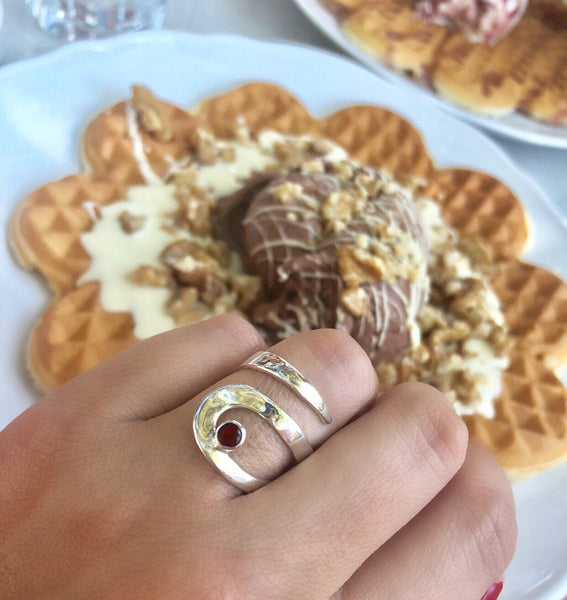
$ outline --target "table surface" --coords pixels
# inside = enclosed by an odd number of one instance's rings
[[[166,13],[165,28],[203,33],[231,33],[266,40],[286,40],[318,47],[345,55],[306,20],[291,0],[200,0],[169,0]],[[510,140],[487,133],[519,167],[525,171],[544,192],[561,219],[567,226],[567,150],[552,149]],[[4,0],[4,22],[0,29],[0,65],[40,55],[58,47],[64,43],[43,33],[28,13],[24,0]]]

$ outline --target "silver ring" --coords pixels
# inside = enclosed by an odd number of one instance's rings
[[[265,485],[267,481],[257,478],[243,470],[228,454],[243,444],[247,432],[240,423],[234,420],[218,423],[224,412],[236,407],[249,409],[268,421],[290,448],[296,461],[299,462],[311,454],[313,449],[298,424],[286,413],[262,393],[248,385],[234,384],[215,389],[203,399],[194,416],[193,431],[198,446],[207,459],[235,486],[246,492],[251,492]],[[222,428],[231,428],[231,433],[225,435]]]
[[[269,482],[256,477],[245,471],[229,455],[242,445],[246,438],[246,431],[242,424],[234,420],[223,420],[222,416],[227,411],[234,408],[248,409],[261,417],[271,425],[289,447],[296,462],[300,462],[312,453],[313,449],[299,425],[275,403],[266,396],[251,386],[242,384],[234,384],[217,388],[205,396],[196,411],[193,422],[193,432],[198,447],[211,464],[228,480],[234,485],[245,492],[252,492]],[[314,387],[289,363],[280,357],[270,352],[261,352],[254,355],[241,366],[259,370],[277,378],[289,387],[311,407],[325,423],[331,423],[331,416],[323,399]]]
[[[284,359],[273,353],[268,351],[262,351],[255,354],[242,364],[241,368],[255,369],[270,375],[280,381],[293,391],[307,403],[320,417],[327,424],[331,423],[332,418],[324,400],[315,387],[310,383],[306,379],[297,369]]]

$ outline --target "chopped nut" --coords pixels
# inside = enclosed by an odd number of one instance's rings
[[[372,197],[376,197],[380,192],[385,185],[383,181],[373,176],[366,173],[361,173],[355,177],[355,184],[359,190],[363,191],[365,196],[367,195]]]
[[[238,143],[242,145],[246,145],[250,144],[251,140],[251,136],[250,131],[247,125],[245,117],[239,115],[236,119],[234,126],[233,133],[234,137]]]
[[[351,165],[347,162],[343,161],[337,162],[331,162],[330,165],[331,172],[335,174],[339,180],[344,181],[350,180],[353,176],[353,169]]]
[[[390,180],[383,183],[382,186],[383,191],[387,194],[393,194],[399,192],[401,188],[400,188],[399,184],[392,180]]]
[[[340,274],[345,284],[349,288],[357,288],[361,283],[370,282],[382,281],[385,268],[383,261],[367,252],[346,244],[338,249],[338,264]]]
[[[299,184],[294,183],[290,182],[286,182],[278,185],[271,190],[271,192],[276,199],[282,204],[287,205],[298,199],[302,197],[303,191],[303,187]]]
[[[173,138],[171,122],[166,115],[162,104],[152,93],[148,88],[138,85],[132,86],[133,96],[133,104],[142,128],[148,133],[152,135],[160,142],[168,142]]]
[[[206,263],[214,268],[216,261],[209,251],[207,247],[190,240],[182,239],[171,243],[164,249],[160,255],[160,260],[169,267],[177,267],[180,262],[185,258],[190,257],[199,262]]]
[[[461,341],[469,334],[471,330],[469,325],[463,321],[456,321],[445,328],[439,328],[434,330],[430,337],[431,342],[433,346],[437,346],[451,342]]]
[[[168,266],[173,267],[178,261],[191,254],[196,250],[196,243],[184,239],[182,240],[178,240],[170,244],[164,249],[160,255],[160,260]]]
[[[336,144],[330,140],[323,138],[314,138],[310,145],[310,149],[314,152],[319,155],[326,155],[332,152],[336,149]]]
[[[187,255],[174,264],[173,271],[177,281],[181,284],[195,287],[201,291],[203,291],[209,287],[212,280],[217,278],[215,261],[209,256],[203,257],[202,256],[196,257],[191,255]]]
[[[217,159],[217,150],[214,138],[210,133],[203,129],[198,129],[196,138],[197,137],[195,145],[196,147],[197,156],[200,162],[206,165],[214,164]]]
[[[222,160],[226,162],[236,162],[236,152],[234,148],[229,146],[224,146],[219,149],[219,155]]]
[[[286,220],[289,222],[290,222],[294,223],[298,221],[298,217],[297,214],[290,211],[288,211],[285,216]]]
[[[169,270],[147,265],[142,265],[133,272],[128,275],[128,278],[133,282],[137,284],[158,287],[168,287],[172,282],[171,272]]]
[[[260,277],[243,274],[233,274],[230,280],[232,290],[238,295],[237,306],[240,310],[246,310],[260,299],[262,292],[262,281]]]
[[[340,296],[341,300],[341,303],[349,313],[358,318],[360,318],[368,312],[370,304],[369,303],[369,299],[363,288],[359,287],[355,288],[348,288],[342,291]]]
[[[297,165],[301,159],[301,152],[297,145],[290,140],[279,142],[274,143],[274,152],[278,160],[288,167]]]
[[[340,190],[330,194],[323,204],[321,209],[321,213],[326,222],[327,230],[331,231],[334,230],[334,224],[338,221],[345,223],[349,223],[353,215],[361,211],[365,206],[359,202],[360,199],[350,192],[345,190]]]
[[[450,307],[455,313],[464,317],[473,324],[478,324],[491,320],[490,312],[487,305],[486,298],[487,289],[484,283],[480,280],[471,278],[466,280],[466,287],[461,294],[457,295],[450,303]]]
[[[214,304],[213,309],[213,313],[216,315],[225,314],[233,311],[236,305],[237,301],[237,294],[234,292],[230,292],[219,297]]]
[[[125,233],[131,234],[136,232],[143,228],[147,220],[147,217],[142,215],[134,215],[127,211],[123,211],[119,216],[119,220],[121,227]]]
[[[228,268],[230,266],[232,259],[232,254],[230,249],[227,243],[221,240],[216,240],[210,242],[205,248],[207,253],[218,262],[219,265],[224,268]]]
[[[360,234],[356,237],[355,241],[355,245],[359,248],[366,250],[368,250],[370,246],[370,238],[365,234]]]
[[[380,388],[390,388],[394,386],[399,382],[398,371],[395,365],[391,363],[383,363],[378,365],[376,369],[380,383]]]
[[[207,200],[194,197],[189,199],[188,198],[185,214],[186,220],[190,231],[191,231],[198,235],[205,235],[211,232],[212,225],[211,218],[211,207],[209,201]]]
[[[203,273],[203,278],[198,282],[199,284],[198,288],[200,291],[200,299],[209,306],[213,307],[220,298],[228,293],[226,284],[212,273]]]
[[[184,169],[175,174],[174,177],[173,182],[175,186],[175,195],[180,204],[184,206],[188,198],[208,199],[209,193],[199,185],[198,176],[198,171],[193,167],[188,169]]]
[[[313,159],[302,162],[300,167],[302,172],[307,173],[325,173],[325,168],[324,164],[322,160],[318,158]]]
[[[210,312],[198,302],[198,290],[192,287],[179,288],[176,293],[169,302],[167,306],[167,311],[177,325],[184,325],[194,323],[202,320],[211,315]]]
[[[422,333],[427,333],[439,326],[445,326],[445,317],[440,309],[430,304],[426,304],[418,315],[418,322]]]

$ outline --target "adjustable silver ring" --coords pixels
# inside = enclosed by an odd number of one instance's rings
[[[275,403],[259,391],[248,385],[234,384],[217,388],[204,397],[195,414],[193,422],[193,433],[199,449],[210,462],[231,483],[245,492],[251,492],[265,485],[268,481],[255,477],[240,467],[230,455],[243,445],[246,438],[245,428],[236,420],[222,420],[223,414],[230,409],[239,408],[248,409],[261,417],[273,427],[290,449],[296,462],[300,462],[312,453],[313,449],[299,425]],[[290,364],[279,356],[269,352],[262,352],[254,355],[242,366],[259,370],[279,379],[291,389],[311,407],[325,423],[331,422],[331,417],[324,401],[315,388]]]
[[[268,351],[262,351],[255,354],[242,364],[240,368],[245,368],[254,369],[265,373],[279,380],[298,395],[301,398],[314,410],[325,423],[331,423],[332,418],[324,400],[315,387],[310,383],[306,379],[297,369],[284,359],[273,353]]]
[[[193,426],[194,435],[199,448],[208,460],[235,486],[246,492],[251,492],[265,485],[267,481],[257,478],[244,470],[227,454],[243,444],[246,434],[244,427],[235,420],[218,423],[224,412],[237,407],[251,410],[269,422],[290,448],[297,463],[314,452],[300,427],[292,418],[262,393],[250,386],[237,384],[218,388],[205,396],[195,414]],[[222,428],[230,427],[231,432],[225,435]]]

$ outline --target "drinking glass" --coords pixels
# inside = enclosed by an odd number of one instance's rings
[[[33,16],[37,21],[41,29],[55,37],[70,40],[106,37],[120,32],[161,28],[164,20],[166,0],[25,0]]]

